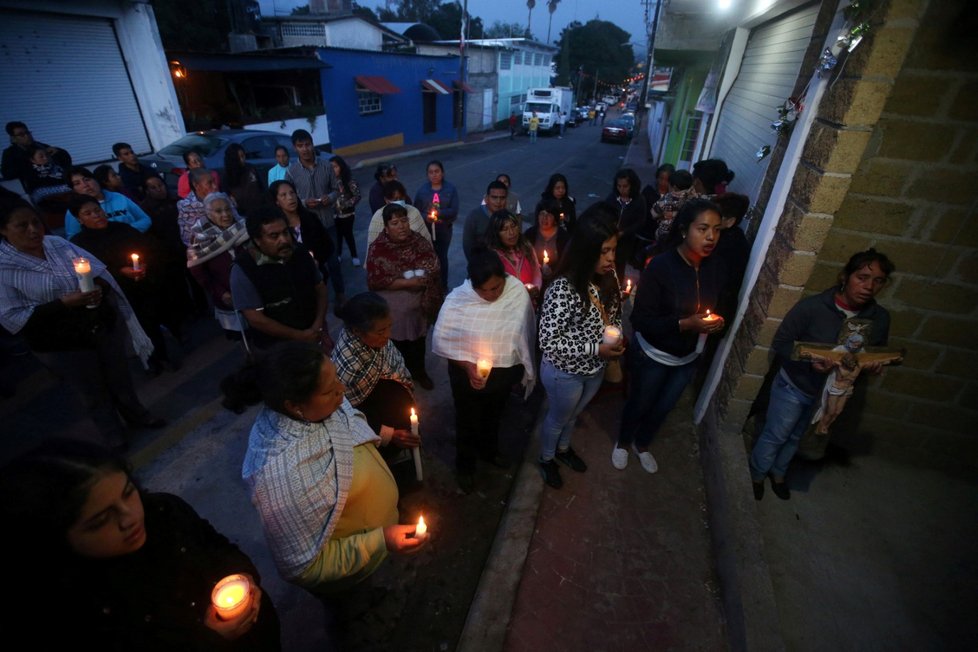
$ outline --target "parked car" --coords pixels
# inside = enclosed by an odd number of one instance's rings
[[[608,122],[602,127],[601,142],[619,142],[624,143],[631,139],[629,125],[624,121],[620,119],[616,119]]]
[[[238,143],[245,149],[247,160],[256,170],[263,181],[268,170],[276,163],[274,156],[275,150],[280,145],[286,147],[290,154],[290,159],[295,160],[295,153],[289,136],[277,132],[239,129],[229,129],[192,132],[164,147],[154,154],[140,157],[141,162],[160,173],[171,190],[176,188],[178,179],[186,170],[183,154],[192,150],[201,155],[207,168],[223,174],[224,158],[225,151],[230,144]],[[328,160],[333,157],[328,151],[329,145],[322,145],[317,147],[321,159]]]
[[[577,120],[579,124],[587,123],[589,119],[589,115],[590,107],[586,106],[582,106],[575,109],[578,116],[578,120]]]
[[[636,119],[634,113],[626,112],[621,115],[618,120],[626,124],[628,128],[628,135],[630,139],[633,136],[635,127]]]

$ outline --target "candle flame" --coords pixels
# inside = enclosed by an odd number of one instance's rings
[[[548,253],[545,249],[543,252],[543,260],[544,264],[549,264],[549,257]]]
[[[410,410],[411,414],[412,417],[416,417],[415,407],[414,409],[413,406]]]
[[[706,311],[706,317],[709,318],[711,314],[711,312],[708,308]]]
[[[425,535],[427,531],[427,526],[424,520],[423,515],[419,516],[418,525],[417,523],[415,534],[416,537],[420,537]]]

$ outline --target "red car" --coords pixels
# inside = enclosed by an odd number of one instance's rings
[[[630,137],[630,130],[628,126],[624,121],[617,119],[605,124],[602,130],[601,142],[617,142],[624,143],[628,141]]]

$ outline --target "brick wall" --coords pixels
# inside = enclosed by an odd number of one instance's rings
[[[864,405],[854,405],[849,416],[859,415],[858,430],[869,434],[873,451],[921,461],[978,467],[978,437],[971,433],[978,414],[978,331],[978,254],[978,66],[974,4],[963,0],[895,0],[877,3],[873,33],[854,52],[823,99],[791,186],[791,193],[730,357],[714,406],[726,431],[739,431],[758,392],[771,359],[770,342],[786,311],[804,296],[832,285],[849,255],[872,245],[891,256],[899,271],[878,299],[893,313],[891,343],[909,349],[904,365],[870,381]],[[772,161],[769,177],[779,173]]]

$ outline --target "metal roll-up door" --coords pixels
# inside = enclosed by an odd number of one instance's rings
[[[149,140],[112,23],[109,19],[0,10],[0,92],[2,111],[0,121],[20,120],[26,123],[37,140],[69,150],[74,162],[81,164],[110,159],[112,143],[123,141],[130,143],[137,154],[151,151]]]
[[[751,32],[738,75],[723,103],[718,119],[714,142],[709,157],[723,159],[736,176],[728,190],[749,195],[752,200],[756,198],[770,158],[757,162],[755,154],[762,145],[775,145],[778,136],[769,125],[778,118],[777,108],[791,95],[800,71],[801,64],[811,40],[819,7],[818,3],[799,9],[756,28]]]

